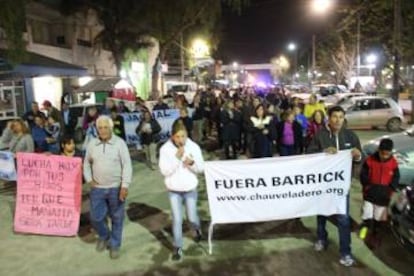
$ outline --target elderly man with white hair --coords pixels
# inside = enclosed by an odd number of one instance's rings
[[[130,155],[125,141],[113,134],[113,122],[110,117],[103,115],[96,120],[98,137],[91,140],[87,146],[83,167],[84,176],[87,183],[91,185],[90,198],[91,209],[90,213],[92,225],[99,235],[99,239],[97,243],[96,250],[101,252],[108,248],[110,249],[110,256],[113,260],[119,258],[122,238],[123,224],[125,213],[125,201],[128,194],[128,188],[131,182],[132,176],[132,168]],[[108,214],[112,224],[110,231],[107,223],[107,218]]]

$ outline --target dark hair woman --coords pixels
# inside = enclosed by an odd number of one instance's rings
[[[255,109],[255,115],[250,117],[251,130],[253,137],[253,142],[254,146],[253,155],[254,158],[271,157],[273,156],[272,149],[272,142],[274,139],[276,131],[273,123],[272,116],[267,116],[266,110],[262,104],[258,104]]]
[[[282,116],[282,120],[277,126],[277,142],[280,156],[288,156],[298,154],[302,152],[303,144],[302,126],[295,120],[295,115],[293,111],[286,111]]]
[[[325,113],[320,110],[316,110],[313,114],[308,124],[307,134],[306,137],[305,146],[307,147],[312,139],[318,131],[322,128],[325,123]]]

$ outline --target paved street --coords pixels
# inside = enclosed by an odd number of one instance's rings
[[[405,251],[389,235],[379,250],[371,251],[353,234],[353,251],[358,262],[355,267],[345,268],[338,264],[338,250],[337,235],[333,225],[329,224],[331,245],[326,252],[316,254],[313,250],[312,243],[315,238],[315,217],[310,217],[299,220],[275,221],[264,223],[224,225],[216,226],[214,237],[214,255],[208,255],[206,240],[197,245],[192,241],[190,233],[186,232],[183,261],[175,263],[170,260],[171,238],[171,226],[169,204],[160,173],[148,169],[141,160],[141,155],[134,154],[134,181],[130,190],[124,232],[122,255],[119,260],[110,260],[108,252],[98,253],[94,250],[96,238],[89,225],[87,213],[81,216],[81,226],[78,236],[69,238],[14,234],[12,228],[12,220],[14,209],[15,186],[0,185],[0,236],[2,248],[0,252],[0,275],[339,275],[412,275],[414,271],[412,260],[413,255]],[[353,219],[359,222],[359,211],[361,204],[361,199],[359,183],[353,182],[351,194],[351,211]],[[207,231],[209,217],[205,186],[203,181],[200,186],[200,195],[199,208],[205,234]],[[363,142],[387,132],[381,131],[357,131]],[[206,159],[215,159],[215,153],[205,153]],[[85,195],[83,210],[87,212],[87,199]],[[89,187],[83,187],[86,192]]]

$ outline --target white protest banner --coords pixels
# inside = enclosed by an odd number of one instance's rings
[[[174,121],[180,116],[178,109],[169,109],[165,110],[156,110],[152,112],[153,117],[157,120],[161,127],[160,137],[162,142],[166,140],[171,136],[171,128]],[[124,124],[126,139],[126,144],[134,144],[140,147],[140,140],[138,136],[135,131],[141,120],[141,113],[122,113],[121,115],[124,119]]]
[[[12,152],[4,151],[0,151],[0,179],[2,179],[8,181],[15,181],[16,179],[16,172],[15,165],[14,156]]]
[[[346,214],[346,200],[351,181],[351,171],[352,163],[351,152],[348,150],[333,154],[324,153],[286,157],[255,159],[234,161],[221,161],[205,162],[205,172],[211,221],[209,232],[210,254],[213,224],[256,222],[294,218],[317,215]]]

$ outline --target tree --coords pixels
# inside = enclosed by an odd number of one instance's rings
[[[128,0],[74,0],[70,1],[61,1],[61,12],[68,15],[80,12],[85,12],[92,8],[96,12],[98,21],[103,27],[102,31],[93,39],[95,45],[109,50],[112,54],[116,68],[120,70],[126,53],[128,49],[138,49],[151,46],[152,44],[147,38],[145,30],[145,22],[135,19],[145,14],[147,6],[148,0],[136,0],[132,1]]]
[[[146,24],[149,28],[148,31],[150,35],[155,37],[159,42],[160,52],[158,62],[163,63],[167,61],[169,52],[175,44],[180,44],[180,36],[190,37],[195,33],[203,33],[207,36],[212,36],[213,31],[217,29],[217,22],[219,21],[222,11],[222,4],[228,5],[234,9],[234,11],[240,12],[242,7],[249,2],[246,0],[194,0],[190,1],[184,0],[177,0],[173,1],[167,0],[161,0],[157,1],[151,1],[148,10],[148,17],[145,18]],[[153,75],[153,97],[157,96],[158,91],[155,91],[159,77],[159,66],[154,66]]]
[[[332,71],[336,72],[336,76],[337,80],[348,80],[351,78],[356,59],[356,51],[355,44],[350,34],[345,32],[341,33],[334,32],[330,32],[323,40],[318,43],[318,63],[320,67],[323,71]]]
[[[97,11],[98,18],[104,28],[101,33],[97,36],[96,41],[111,51],[114,57],[115,63],[119,70],[126,52],[129,49],[135,49],[150,46],[144,38],[149,35],[155,38],[159,41],[160,54],[159,55],[159,62],[161,63],[166,61],[168,54],[172,47],[183,34],[190,30],[194,31],[198,27],[210,33],[217,21],[220,17],[222,4],[226,4],[233,8],[235,12],[240,12],[241,9],[249,0],[194,0],[190,1],[186,0],[137,0],[133,1],[127,0],[76,0],[72,1],[62,1],[62,10],[70,13],[91,8]],[[159,72],[159,64],[155,64],[153,72],[153,85],[158,80]]]
[[[361,54],[365,50],[375,48],[381,50],[386,60],[382,63],[394,71],[394,77],[397,83],[406,81],[399,76],[400,60],[404,63],[411,64],[414,59],[414,49],[411,44],[414,39],[414,28],[412,28],[414,21],[414,1],[386,0],[359,0],[357,4],[340,9],[342,15],[333,29],[329,29],[329,34],[341,36],[345,45],[349,42],[356,43],[357,25],[359,19],[360,27],[360,36]],[[399,93],[392,95],[397,99]],[[394,85],[396,89],[398,85]]]
[[[4,29],[3,30],[6,36],[6,40],[9,62],[14,63],[18,63],[24,58],[25,54],[26,44],[23,38],[23,33],[25,29],[25,12],[24,8],[26,0],[4,0],[1,2],[0,15],[0,29]]]

